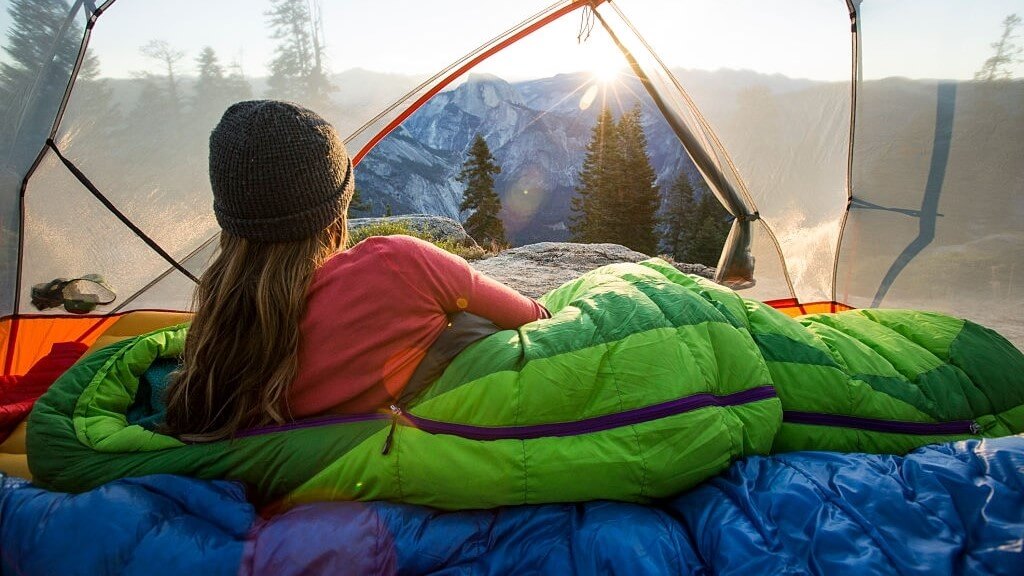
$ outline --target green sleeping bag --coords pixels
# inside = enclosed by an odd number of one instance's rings
[[[235,440],[190,445],[128,422],[141,377],[157,359],[180,356],[187,326],[165,329],[104,348],[73,367],[37,402],[28,427],[29,461],[36,483],[55,490],[82,491],[119,477],[163,473],[242,480],[251,485],[258,500],[291,503],[319,500],[394,500],[451,509],[601,499],[643,502],[685,490],[725,469],[735,458],[777,450],[810,449],[903,452],[930,442],[968,436],[999,436],[1024,430],[1024,357],[1001,337],[974,324],[938,315],[906,311],[858,311],[793,319],[703,279],[684,275],[663,261],[653,259],[642,263],[605,266],[566,284],[541,298],[553,317],[489,336],[467,347],[421,395],[387,413],[323,417],[241,433]]]

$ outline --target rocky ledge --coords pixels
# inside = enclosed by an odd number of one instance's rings
[[[411,229],[439,240],[445,239],[453,241],[466,247],[478,247],[476,241],[469,235],[458,221],[447,217],[422,214],[407,215],[387,217],[363,218],[349,219],[348,228],[351,233],[363,227],[386,223],[400,223]]]
[[[470,261],[473,267],[531,297],[537,297],[590,270],[609,264],[623,262],[637,262],[651,257],[617,244],[586,244],[563,242],[543,242],[506,250],[487,258]],[[438,240],[451,240],[464,246],[478,248],[477,244],[457,221],[447,217],[416,214],[389,217],[352,219],[348,222],[350,231],[375,224],[399,223]],[[681,271],[709,278],[714,277],[715,269],[703,265],[675,263],[665,258]]]
[[[544,242],[506,250],[490,258],[471,262],[473,267],[531,297],[536,297],[588,271],[608,264],[622,262],[636,262],[648,259],[647,255],[616,244],[591,244]],[[698,264],[681,264],[672,262],[681,271],[709,278],[713,277],[715,269]]]

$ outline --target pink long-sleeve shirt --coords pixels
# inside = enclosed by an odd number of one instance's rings
[[[489,319],[501,328],[514,328],[549,315],[545,309],[535,301],[472,269],[465,260],[410,236],[371,237],[332,258],[316,272],[308,292],[305,315],[301,322],[298,373],[289,391],[289,404],[293,417],[299,418],[322,413],[369,413],[389,406],[405,387],[427,350],[448,324],[447,313],[464,311]]]

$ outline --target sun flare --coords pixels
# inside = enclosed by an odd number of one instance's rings
[[[582,68],[588,71],[590,76],[596,83],[607,84],[617,80],[623,72],[624,59],[620,51],[605,34],[593,34],[586,42],[579,44],[579,54],[583,64]]]
[[[591,69],[591,74],[595,81],[604,84],[610,83],[618,78],[619,72],[618,63],[612,61],[603,60],[594,62]]]

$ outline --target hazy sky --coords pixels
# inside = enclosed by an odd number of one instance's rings
[[[837,81],[849,77],[849,24],[844,0],[733,0],[615,0],[669,65],[704,69],[731,68]],[[485,41],[549,4],[550,0],[489,1],[479,0],[321,0],[331,71],[340,72],[354,67],[405,74],[431,74]],[[125,77],[136,71],[156,70],[154,63],[141,55],[138,48],[152,39],[162,39],[187,53],[181,71],[194,74],[194,58],[204,44],[214,46],[223,62],[237,61],[248,76],[263,76],[273,55],[274,41],[269,36],[264,14],[269,0],[118,0],[97,22],[91,46],[97,51],[104,76]],[[862,6],[865,78],[893,76],[969,78],[993,52],[989,44],[999,38],[1003,18],[1012,12],[1024,16],[1024,0],[865,0]],[[595,67],[594,61],[619,59],[610,48],[599,24],[589,42],[580,45],[575,42],[580,18],[574,14],[510,48],[479,69],[511,79],[532,78]],[[0,24],[5,30],[10,17],[3,13]],[[1024,45],[1024,30],[1018,30],[1018,44]],[[1024,76],[1024,67],[1017,65],[1017,77]]]

